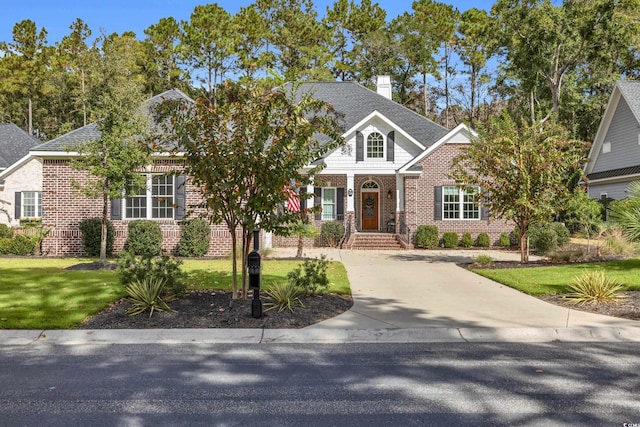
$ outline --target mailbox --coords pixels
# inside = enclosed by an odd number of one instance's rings
[[[260,289],[261,281],[261,256],[259,252],[254,250],[248,254],[248,258],[247,263],[248,265],[249,283],[250,288],[255,289]]]

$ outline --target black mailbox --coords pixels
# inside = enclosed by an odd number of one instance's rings
[[[248,254],[248,258],[247,263],[248,265],[249,283],[250,288],[255,289],[260,289],[261,281],[261,254],[257,251],[253,251]]]

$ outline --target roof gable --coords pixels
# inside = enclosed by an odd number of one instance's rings
[[[329,103],[340,116],[343,127],[346,132],[352,131],[360,124],[366,123],[370,118],[376,115],[392,125],[398,130],[403,132],[408,138],[419,146],[428,147],[447,134],[448,130],[423,116],[355,82],[311,82],[301,84],[298,89],[298,93],[307,93],[316,99]]]
[[[636,124],[640,124],[640,81],[620,81],[615,85],[604,113],[589,153],[588,160],[585,166],[585,174],[588,175],[592,173],[597,163],[599,155],[602,151],[602,146],[609,131],[612,122],[621,105],[629,106],[628,107],[636,121]]]
[[[18,161],[28,154],[29,150],[42,143],[41,141],[27,133],[14,124],[10,123],[0,123],[0,169],[4,169],[9,167],[14,163]]]
[[[31,151],[44,152],[64,152],[80,143],[100,139],[101,133],[96,122],[94,122],[74,130],[52,140],[41,144]],[[155,96],[144,102],[144,106],[149,107],[154,106],[165,100],[169,100],[184,99],[193,103],[193,100],[181,91],[177,89],[171,89]]]
[[[477,136],[476,132],[471,129],[465,124],[460,124],[434,143],[423,152],[412,160],[399,169],[399,173],[406,173],[419,172],[422,170],[416,167],[420,161],[431,154],[444,144],[466,144],[470,143],[471,139]]]

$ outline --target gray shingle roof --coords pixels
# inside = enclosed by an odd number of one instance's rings
[[[42,142],[24,131],[14,124],[8,124],[0,123],[0,169],[4,169],[7,168],[28,154],[29,150]]]
[[[34,148],[35,151],[65,151],[72,148],[77,144],[88,141],[96,140],[101,137],[101,132],[99,131],[97,123],[94,122],[70,132],[52,140],[42,144]],[[155,96],[145,102],[145,106],[154,106],[164,100],[185,99],[192,101],[188,96],[178,89],[172,89]]]
[[[593,173],[587,175],[588,180],[592,180],[610,178],[625,176],[630,175],[640,174],[640,166],[631,166],[633,167],[628,167],[611,170]]]
[[[617,84],[620,91],[638,121],[640,121],[640,81],[618,81]]]
[[[341,114],[345,131],[351,128],[363,119],[376,110],[393,122],[427,148],[448,133],[447,129],[403,106],[355,82],[310,82],[301,84],[298,89],[298,93],[308,93],[315,98],[331,104],[336,111]]]

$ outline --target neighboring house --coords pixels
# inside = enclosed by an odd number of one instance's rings
[[[30,135],[14,124],[0,124],[0,224],[19,227],[21,218],[42,218],[42,166],[40,161],[29,154],[29,150],[42,143],[38,139]]]
[[[593,198],[619,200],[628,197],[627,191],[630,183],[640,179],[640,81],[620,81],[615,85],[589,154],[589,160],[585,167],[589,196]]]
[[[313,184],[301,190],[314,195],[305,202],[321,206],[322,212],[313,219],[319,230],[325,221],[339,221],[344,222],[348,237],[344,247],[358,247],[356,237],[374,235],[387,237],[409,248],[419,225],[436,225],[440,231],[471,232],[474,238],[481,232],[488,232],[493,242],[499,238],[500,233],[512,231],[513,226],[501,221],[488,222],[489,214],[480,203],[480,192],[457,187],[448,174],[452,161],[473,135],[464,124],[450,131],[391,100],[391,83],[388,77],[380,77],[377,92],[351,82],[304,83],[298,89],[330,104],[342,116],[345,144],[316,161],[326,165]],[[71,169],[70,164],[74,144],[100,137],[96,124],[90,124],[35,148],[31,153],[43,162],[43,223],[55,228],[43,244],[43,252],[55,255],[81,255],[82,251],[79,224],[83,219],[101,216],[100,203],[75,195],[70,182],[90,179],[84,172]],[[115,251],[122,249],[126,243],[127,225],[132,219],[147,219],[158,221],[163,232],[163,246],[166,251],[175,251],[180,237],[180,224],[186,207],[199,203],[199,193],[186,176],[167,174],[182,169],[182,159],[159,154],[146,170],[149,190],[137,196],[111,202],[110,213],[116,232]],[[231,240],[225,225],[213,225],[209,256],[229,255],[231,248]],[[178,90],[170,90],[151,99],[150,104],[168,98],[189,98]],[[273,237],[273,246],[295,246],[297,238]],[[306,244],[322,244],[321,239],[308,240]]]

